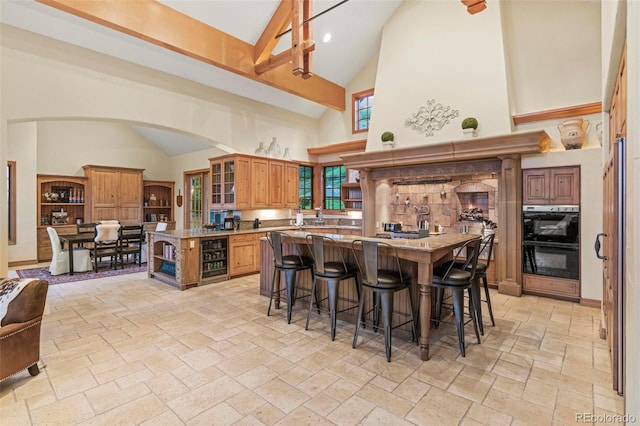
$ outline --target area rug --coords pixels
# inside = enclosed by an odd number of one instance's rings
[[[53,285],[85,280],[89,280],[108,277],[141,272],[147,271],[147,264],[140,266],[134,263],[124,264],[124,268],[111,269],[109,264],[100,266],[97,273],[93,271],[83,272],[76,272],[72,275],[67,274],[55,275],[51,275],[48,267],[43,267],[27,269],[19,269],[15,271],[20,278],[33,278],[47,280],[49,285]]]

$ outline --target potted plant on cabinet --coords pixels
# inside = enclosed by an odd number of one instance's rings
[[[476,131],[478,126],[478,122],[476,118],[472,117],[468,117],[463,120],[461,125],[463,132],[463,134],[467,137],[472,137],[476,136]]]

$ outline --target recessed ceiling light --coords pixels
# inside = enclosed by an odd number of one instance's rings
[[[331,39],[331,34],[329,33],[325,33],[325,35],[324,35],[322,40],[324,43],[328,43]]]

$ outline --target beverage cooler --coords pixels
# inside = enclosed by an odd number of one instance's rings
[[[228,237],[218,237],[208,239],[201,238],[200,243],[201,283],[207,283],[228,280]]]

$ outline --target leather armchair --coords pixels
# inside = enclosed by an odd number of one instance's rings
[[[22,370],[27,369],[32,376],[39,374],[38,362],[40,357],[40,342],[41,324],[48,288],[48,280],[34,280],[23,288],[19,295],[9,303],[6,314],[1,323],[0,332],[0,381],[17,374]]]

